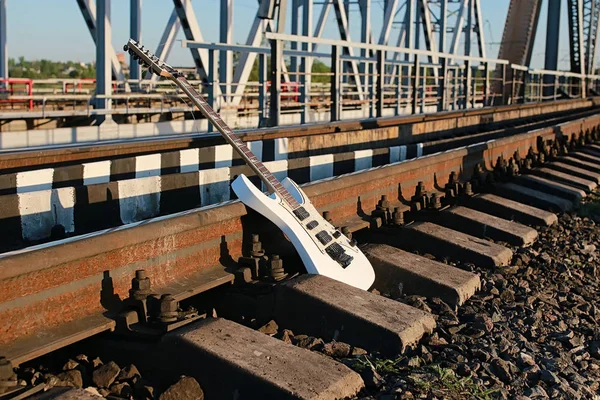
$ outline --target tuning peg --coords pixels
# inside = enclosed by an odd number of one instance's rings
[[[123,50],[127,52],[127,51],[131,51],[129,49],[129,47],[127,44],[123,46]]]

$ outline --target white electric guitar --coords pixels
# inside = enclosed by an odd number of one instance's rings
[[[375,277],[374,271],[369,261],[356,245],[322,217],[299,187],[291,179],[285,178],[281,183],[250,150],[246,144],[237,136],[232,131],[201,95],[189,84],[182,74],[160,60],[153,54],[131,38],[123,50],[127,51],[151,72],[171,80],[186,93],[203,114],[233,147],[268,188],[271,194],[262,193],[243,173],[232,182],[232,188],[241,201],[267,218],[278,226],[290,240],[299,254],[309,274],[320,274],[359,288],[366,290],[373,284]]]

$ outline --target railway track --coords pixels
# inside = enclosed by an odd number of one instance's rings
[[[292,247],[273,226],[235,201],[161,217],[0,255],[0,280],[3,290],[0,296],[0,353],[15,366],[99,334],[107,353],[119,359],[134,358],[155,375],[172,380],[181,373],[195,376],[209,396],[256,393],[301,398],[330,398],[354,396],[362,389],[365,379],[337,361],[285,343],[253,329],[272,319],[291,331],[338,341],[372,352],[395,355],[409,349],[433,331],[437,323],[430,313],[389,299],[396,292],[438,298],[454,307],[463,304],[482,286],[476,274],[416,255],[412,251],[488,268],[510,265],[516,247],[529,246],[537,239],[537,229],[556,223],[556,213],[573,209],[595,189],[600,180],[600,148],[593,144],[600,136],[600,116],[587,115],[579,119],[374,168],[308,184],[303,188],[318,209],[363,245],[378,274],[372,292],[363,292],[326,278],[305,275]],[[226,386],[219,383],[224,373],[230,378]],[[177,367],[167,361],[175,357],[181,361]]]

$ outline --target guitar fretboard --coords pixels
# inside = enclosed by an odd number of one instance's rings
[[[299,203],[295,199],[282,185],[279,181],[265,166],[239,137],[233,133],[231,129],[206,101],[184,77],[174,75],[173,79],[190,98],[203,114],[221,134],[225,139],[238,153],[269,189],[279,194],[286,203],[293,209],[300,207]]]

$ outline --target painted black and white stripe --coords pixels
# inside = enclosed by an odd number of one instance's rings
[[[4,206],[0,207],[0,220],[5,228],[1,235],[8,240],[18,237],[26,241],[44,240],[49,237],[53,226],[62,225],[68,234],[78,234],[135,222],[159,215],[163,215],[234,199],[229,183],[240,173],[248,175],[258,185],[264,187],[240,159],[235,159],[231,146],[223,145],[204,149],[187,149],[172,153],[142,155],[126,159],[93,162],[81,164],[79,169],[68,166],[69,176],[62,167],[16,173],[15,193],[1,196]],[[379,149],[366,149],[343,153],[317,155],[304,158],[287,159],[287,139],[277,139],[271,148],[263,142],[251,142],[251,149],[280,180],[288,176],[300,184],[413,158],[422,154],[422,146],[396,146]],[[205,158],[206,154],[212,155],[209,161]],[[71,186],[65,186],[66,182],[75,183]]]

